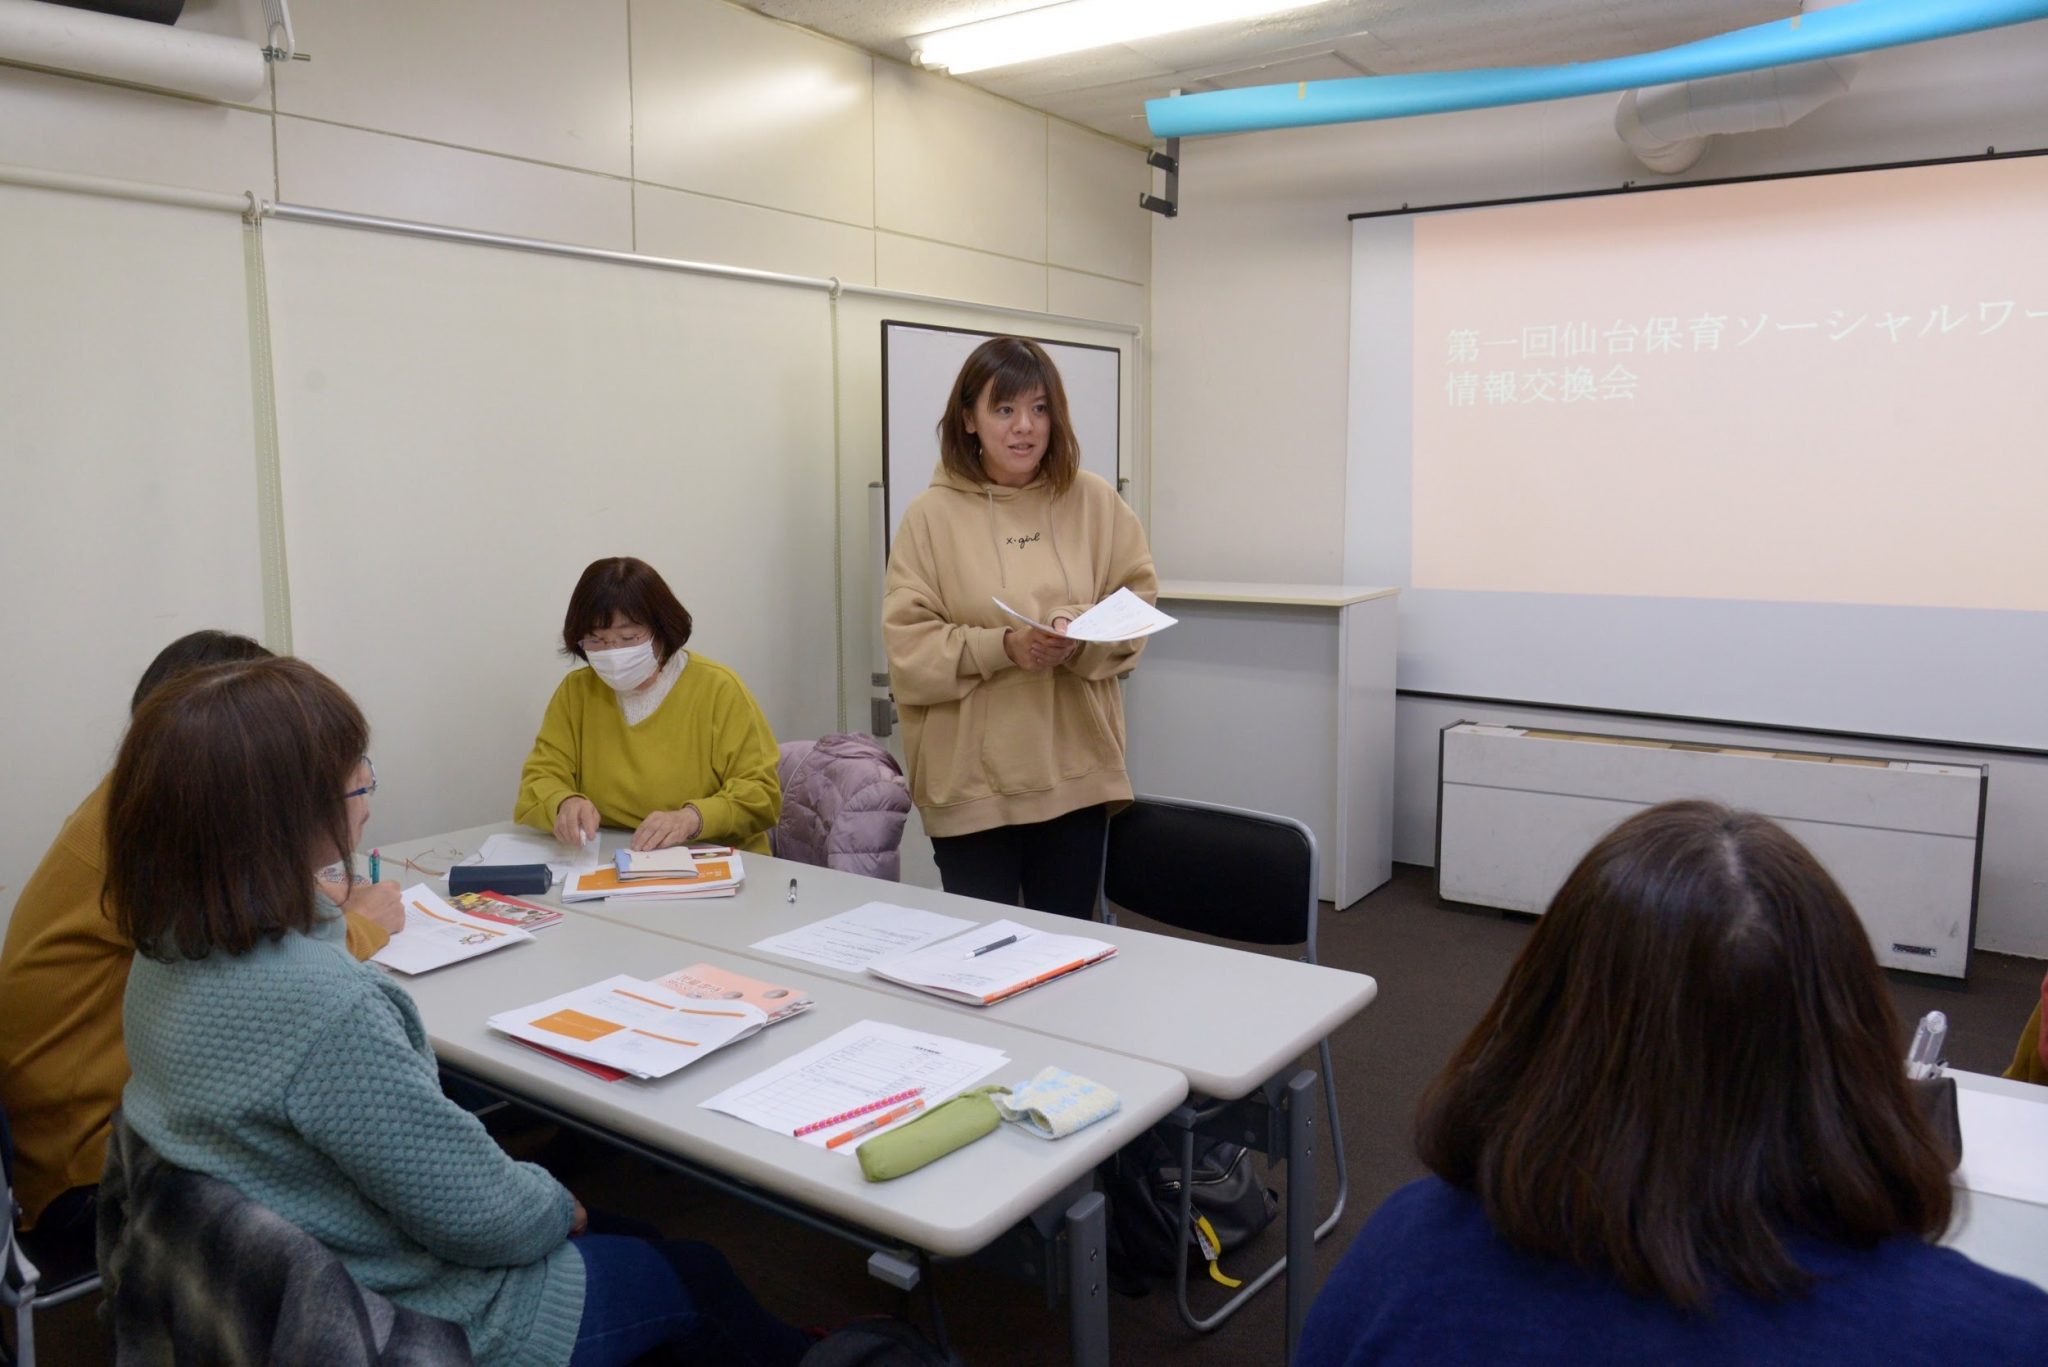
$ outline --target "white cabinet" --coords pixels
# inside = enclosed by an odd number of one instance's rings
[[[1321,863],[1320,896],[1342,908],[1361,898],[1391,877],[1395,698],[1396,589],[1341,586],[1164,581],[1158,602],[1179,624],[1150,638],[1125,691],[1129,772],[1139,794],[1199,800],[1292,816],[1313,830]]]
[[[1439,893],[1446,900],[1540,914],[1575,863],[1605,832],[1636,811],[1673,798],[1704,798],[1768,815],[1804,842],[1845,891],[1862,918],[1880,962],[1889,967],[1960,977],[1966,975],[1975,915],[1979,841],[1987,780],[1982,766],[1923,763],[1459,723],[1441,735],[1437,870]]]

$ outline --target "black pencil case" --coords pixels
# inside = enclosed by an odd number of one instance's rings
[[[448,890],[451,895],[488,891],[511,895],[522,894],[545,894],[552,887],[553,873],[546,863],[459,866],[451,869],[448,875]]]

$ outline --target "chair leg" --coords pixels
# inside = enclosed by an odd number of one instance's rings
[[[35,1367],[34,1336],[32,1317],[32,1301],[25,1300],[16,1307],[16,1361],[20,1367]]]
[[[1320,1242],[1338,1223],[1347,1203],[1349,1179],[1330,1046],[1326,1037],[1319,1045],[1319,1060],[1322,1068],[1330,1147],[1334,1158],[1337,1175],[1336,1195],[1332,1209],[1315,1229],[1315,1239]]]

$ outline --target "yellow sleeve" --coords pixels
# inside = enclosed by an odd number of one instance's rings
[[[728,686],[720,689],[711,706],[711,761],[718,788],[711,794],[691,801],[702,819],[701,838],[740,846],[777,825],[783,804],[778,775],[779,749],[771,728],[754,698],[735,675]]]
[[[380,926],[357,913],[345,910],[346,940],[349,953],[359,961],[367,961],[390,942],[390,933]]]
[[[1141,522],[1120,497],[1115,497],[1110,555],[1107,572],[1097,584],[1098,602],[1126,587],[1148,603],[1157,603],[1158,577]],[[1132,641],[1087,643],[1061,667],[1090,680],[1111,679],[1132,671],[1147,639],[1142,637]],[[1079,615],[1070,608],[1062,608],[1061,615]]]
[[[579,788],[580,762],[579,730],[570,709],[571,675],[559,685],[547,707],[538,734],[523,767],[513,815],[516,822],[551,833],[558,808],[568,797],[582,795]]]
[[[891,548],[883,609],[883,630],[894,696],[898,704],[932,706],[957,701],[999,671],[1015,666],[1003,648],[1004,628],[959,625],[949,620],[940,583],[944,568],[936,565],[925,523],[914,515],[907,516]]]

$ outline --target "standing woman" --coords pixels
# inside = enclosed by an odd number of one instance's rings
[[[411,1310],[459,1324],[483,1367],[608,1367],[633,1361],[659,1345],[685,1342],[753,1367],[794,1365],[809,1341],[756,1304],[719,1254],[704,1244],[588,1233],[585,1209],[545,1170],[507,1157],[477,1119],[442,1094],[434,1056],[412,997],[392,978],[346,953],[341,912],[313,881],[317,868],[351,855],[368,816],[367,724],[352,699],[317,670],[299,660],[271,659],[193,672],[153,693],[134,719],[110,779],[106,900],[138,953],[125,990],[125,1038],[132,1074],[122,1095],[125,1122],[169,1164],[220,1179],[328,1246],[359,1284]]]
[[[692,635],[692,618],[655,569],[634,557],[595,560],[582,574],[570,598],[561,637],[563,652],[588,666],[565,675],[550,701],[523,771],[513,819],[579,845],[605,824],[632,830],[634,850],[657,850],[701,838],[764,854],[781,809],[777,743],[756,701],[734,670],[684,648]]]
[[[1043,349],[1025,338],[1003,337],[981,344],[963,364],[938,425],[941,458],[928,489],[909,506],[893,542],[882,615],[893,690],[903,718],[912,790],[948,891],[1085,918],[1093,913],[1109,805],[1131,799],[1118,679],[1134,667],[1144,641],[1083,644],[1061,635],[1068,621],[1122,587],[1155,601],[1158,584],[1145,534],[1134,514],[1107,482],[1082,468],[1060,375]],[[1026,628],[995,605],[997,598],[1057,631]]]

